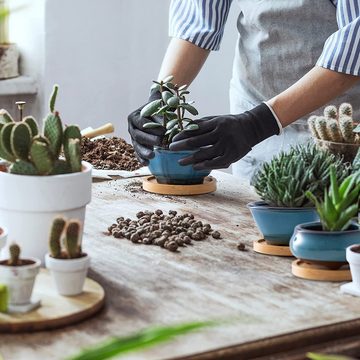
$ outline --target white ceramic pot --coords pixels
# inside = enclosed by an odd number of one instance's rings
[[[50,176],[33,176],[17,175],[0,172],[0,215],[1,223],[9,230],[9,236],[8,243],[15,242],[21,247],[24,258],[39,258],[43,263],[44,257],[48,250],[48,239],[51,226],[53,221],[56,216],[63,216],[68,219],[77,219],[84,223],[86,206],[91,200],[91,186],[92,182],[91,173],[91,165],[83,161],[83,171],[78,173]]]
[[[7,239],[8,235],[8,231],[5,227],[1,227],[0,225],[0,251],[6,244]]]
[[[346,259],[350,265],[351,274],[352,278],[353,285],[359,290],[360,290],[360,254],[359,252],[355,252],[351,249],[355,248],[359,248],[360,250],[360,245],[351,245],[353,246],[349,246],[346,250]]]
[[[47,254],[45,258],[46,267],[49,269],[54,280],[57,290],[60,295],[67,296],[73,296],[78,295],[82,293],[88,269],[90,265],[90,259],[88,255],[80,258],[72,259],[58,259],[54,258]]]
[[[26,260],[32,260],[33,264],[26,265],[22,266],[14,266],[0,265],[0,282],[8,286],[9,292],[9,303],[13,305],[22,305],[29,304],[30,302],[35,280],[38,273],[41,265],[41,261],[37,259],[33,258],[29,258]]]

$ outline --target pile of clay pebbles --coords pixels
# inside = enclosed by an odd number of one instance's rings
[[[111,225],[108,229],[109,233],[116,238],[122,238],[127,239],[134,243],[140,243],[146,245],[154,245],[159,246],[173,252],[177,251],[179,247],[184,247],[191,244],[194,241],[201,241],[207,239],[210,235],[215,239],[221,239],[221,234],[217,231],[214,232],[210,224],[204,224],[200,221],[196,220],[192,214],[177,215],[176,211],[170,210],[166,216],[161,209],[154,212],[148,211],[141,211],[137,213],[137,220],[132,220],[129,218],[119,217],[116,223]]]
[[[102,138],[91,140],[83,137],[81,150],[82,154],[82,160],[89,162],[95,169],[104,170],[119,170],[134,171],[142,167],[136,158],[133,147],[124,140],[117,137],[112,137],[110,138]]]

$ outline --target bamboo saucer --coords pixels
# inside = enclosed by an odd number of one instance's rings
[[[179,195],[186,196],[206,194],[211,193],[216,191],[217,187],[217,183],[216,179],[210,176],[205,178],[203,184],[189,185],[182,185],[162,184],[158,183],[154,176],[149,176],[144,178],[143,183],[143,189],[148,192],[153,193],[164,195]]]
[[[253,242],[253,248],[255,252],[267,255],[278,256],[287,257],[291,257],[293,256],[290,250],[289,246],[281,245],[271,245],[267,243],[264,239],[260,239]]]
[[[324,266],[316,264],[306,263],[304,260],[297,259],[292,262],[292,274],[297,277],[309,280],[326,281],[338,282],[345,281],[351,281],[351,273],[348,265],[344,265],[337,269],[330,269]]]

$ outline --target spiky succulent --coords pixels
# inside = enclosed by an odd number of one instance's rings
[[[340,158],[326,151],[318,149],[313,145],[310,144],[293,147],[287,152],[282,152],[276,156],[269,162],[264,164],[254,177],[254,186],[257,193],[267,204],[277,207],[311,207],[312,203],[306,196],[306,192],[310,191],[318,196],[322,194],[325,188],[329,186],[330,182],[330,175],[329,171],[330,165],[334,165],[336,176],[339,181],[343,180],[350,172],[351,167],[343,163]]]
[[[51,229],[49,239],[49,246],[51,257],[60,259],[69,258],[76,258],[81,257],[82,253],[80,242],[80,238],[81,224],[78,220],[72,220],[66,221],[63,217],[59,217],[54,220]]]
[[[55,85],[50,100],[50,112],[44,121],[43,134],[40,134],[36,120],[32,117],[25,117],[16,123],[6,110],[0,110],[0,158],[6,160],[10,163],[9,170],[12,174],[31,175],[52,175],[63,174],[81,171],[81,158],[80,149],[81,135],[80,130],[77,126],[71,125],[63,129],[63,125],[58,112],[55,109],[56,98],[59,86]],[[62,149],[64,151],[65,159],[60,158]]]
[[[191,104],[194,102],[187,102],[186,97],[190,92],[187,89],[187,85],[178,86],[177,84],[172,83],[174,76],[170,76],[159,82],[154,80],[151,91],[160,93],[161,98],[153,101],[148,104],[142,109],[141,114],[142,117],[153,117],[157,116],[161,119],[161,123],[150,121],[143,126],[145,129],[164,128],[165,132],[162,143],[163,147],[168,147],[175,135],[182,131],[192,131],[198,129],[198,125],[193,122],[193,120],[185,116],[187,112],[194,116],[198,115],[198,110]]]
[[[10,257],[8,261],[8,264],[11,266],[18,266],[20,262],[20,256],[21,250],[18,244],[14,243],[10,245],[9,249]]]

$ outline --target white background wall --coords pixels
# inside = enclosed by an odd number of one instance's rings
[[[61,112],[65,122],[94,127],[110,121],[115,124],[117,134],[128,139],[127,130],[127,115],[145,102],[152,79],[157,77],[162,58],[169,40],[167,34],[169,0],[48,0],[46,8],[44,89],[47,94],[51,91],[53,83],[58,83],[61,90],[57,107]],[[230,79],[233,55],[236,38],[235,20],[237,13],[234,7],[228,23],[221,51],[211,55],[204,69],[192,87],[192,95],[202,115],[229,112],[228,85]]]

